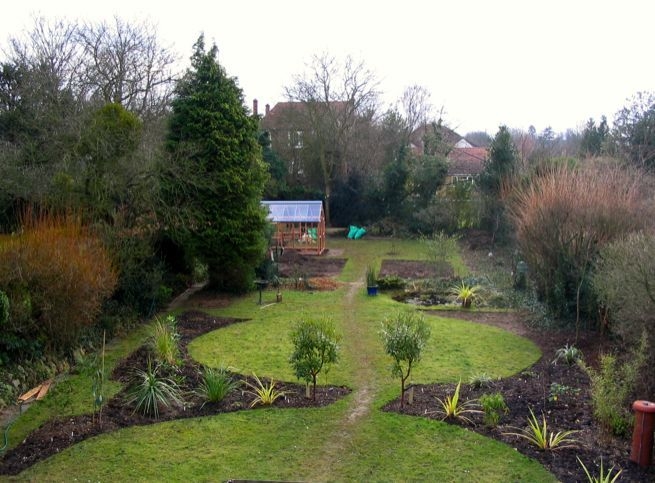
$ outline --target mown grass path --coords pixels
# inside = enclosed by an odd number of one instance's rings
[[[273,377],[277,380],[294,380],[288,361],[290,350],[288,332],[297,317],[328,315],[335,320],[343,336],[341,361],[327,376],[330,384],[347,384],[354,390],[347,398],[329,407],[293,410],[259,409],[129,428],[87,440],[27,470],[16,480],[43,481],[222,481],[229,479],[312,481],[474,481],[497,482],[515,481],[548,482],[555,480],[542,466],[502,444],[446,423],[380,411],[381,406],[399,395],[399,383],[391,378],[379,334],[380,322],[398,309],[410,310],[385,296],[369,297],[365,294],[363,279],[367,264],[378,265],[389,253],[390,242],[369,240],[360,242],[335,241],[334,254],[341,250],[349,259],[339,280],[345,285],[333,293],[284,293],[284,303],[260,307],[250,295],[211,312],[218,315],[250,318],[246,323],[236,324],[200,337],[190,344],[190,353],[206,365],[230,364],[243,372]],[[530,364],[534,349],[521,338],[478,327],[473,337],[469,323],[430,317],[433,330],[432,342],[416,371],[413,382],[452,381],[481,369],[498,374],[519,370]],[[396,242],[397,257],[420,259],[417,242]],[[88,398],[88,387],[65,394],[68,400]],[[61,412],[62,401],[55,398],[44,407],[51,407],[53,416]],[[119,345],[112,359],[120,356],[118,349],[135,347],[137,340]],[[508,352],[508,360],[500,360],[498,353]]]

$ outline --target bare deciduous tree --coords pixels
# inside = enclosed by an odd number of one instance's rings
[[[326,218],[329,224],[329,199],[334,181],[338,178],[344,179],[362,160],[353,158],[354,147],[361,126],[372,123],[375,118],[378,107],[378,82],[375,76],[362,62],[358,62],[349,57],[342,62],[327,54],[314,56],[306,72],[295,77],[292,86],[286,88],[286,96],[291,101],[301,102],[304,108],[298,110],[298,125],[302,127],[304,152],[310,157],[306,160],[314,166],[327,200]]]
[[[84,51],[85,59],[85,68],[83,74],[83,82],[92,97],[100,99],[105,103],[118,103],[130,111],[142,116],[161,113],[168,101],[172,90],[174,77],[171,70],[176,58],[170,50],[161,46],[153,25],[149,23],[129,24],[116,17],[113,23],[86,24],[78,29],[77,37]]]

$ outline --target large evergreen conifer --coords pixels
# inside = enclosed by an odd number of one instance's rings
[[[267,221],[260,202],[267,175],[257,140],[257,120],[248,114],[243,102],[243,95],[235,80],[227,75],[217,60],[218,49],[215,45],[206,52],[203,35],[195,44],[190,68],[176,86],[166,147],[171,156],[161,175],[163,209],[172,237],[192,255],[205,262],[208,267],[210,285],[218,289],[238,292],[246,290],[250,285],[257,265],[265,248],[264,228]]]

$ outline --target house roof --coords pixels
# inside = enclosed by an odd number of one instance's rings
[[[322,201],[318,200],[290,201],[272,201],[266,200],[261,202],[262,205],[268,207],[269,211],[268,220],[275,222],[320,222],[323,209],[323,205]]]
[[[296,101],[277,102],[261,120],[261,126],[265,129],[277,129],[287,127],[291,125],[297,125],[299,122],[299,117],[307,112],[308,103]],[[330,108],[338,110],[345,109],[347,102],[343,101],[331,101],[329,104]],[[320,104],[325,104],[321,102]]]
[[[481,173],[488,154],[485,148],[472,147],[470,148],[455,148],[449,153],[448,158],[449,161],[448,176],[465,175],[477,175]]]

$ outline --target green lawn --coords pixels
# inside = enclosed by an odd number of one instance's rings
[[[227,364],[244,373],[294,381],[287,359],[290,353],[289,330],[299,317],[331,316],[343,336],[341,360],[319,383],[348,384],[354,393],[328,408],[287,410],[261,409],[126,429],[87,440],[27,470],[17,479],[32,481],[223,481],[231,478],[250,479],[325,481],[516,481],[545,482],[556,481],[540,464],[523,456],[510,447],[461,428],[435,421],[383,412],[381,406],[399,395],[399,381],[392,379],[379,335],[381,321],[399,310],[413,310],[384,296],[368,297],[362,282],[366,266],[390,257],[391,241],[365,240],[329,240],[329,248],[350,260],[339,278],[345,285],[335,292],[284,292],[284,303],[260,308],[256,292],[235,300],[228,308],[212,311],[217,315],[244,317],[250,320],[201,336],[190,345],[191,355],[207,365]],[[540,356],[538,349],[529,341],[492,327],[425,314],[432,330],[431,339],[413,376],[413,382],[455,381],[483,371],[494,376],[508,375],[526,368]],[[39,420],[47,419],[49,411],[56,412],[56,394],[31,408],[16,426],[16,439],[29,425],[23,421],[33,414]],[[423,259],[420,242],[394,241],[395,258]],[[124,342],[110,346],[111,361],[132,348],[144,337],[143,331]],[[66,395],[68,400],[90,397],[78,382]]]

